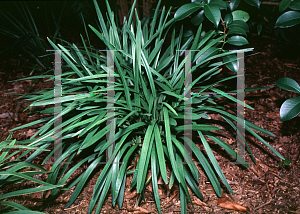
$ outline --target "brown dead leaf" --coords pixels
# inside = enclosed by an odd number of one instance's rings
[[[130,199],[131,199],[137,195],[137,193],[135,190],[133,193],[129,194],[125,194],[125,198]]]
[[[218,206],[222,208],[233,210],[246,212],[247,211],[246,207],[240,205],[232,201],[225,196],[223,194],[222,197],[218,199]]]
[[[137,210],[133,212],[136,213],[143,214],[146,213],[155,213],[151,210],[149,211],[141,207],[137,207],[136,209]]]
[[[204,206],[209,207],[211,206],[206,203],[202,201],[198,198],[195,196],[194,195],[194,199],[193,203],[199,205],[200,206]]]

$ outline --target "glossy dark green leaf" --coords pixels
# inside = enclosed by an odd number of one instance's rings
[[[297,116],[300,112],[300,97],[294,97],[285,101],[282,105],[280,109],[280,117],[281,121],[284,121],[289,120]]]
[[[280,88],[291,91],[298,93],[300,93],[300,87],[296,81],[290,78],[285,77],[283,78],[282,78],[278,80],[277,79],[276,85]]]
[[[224,1],[220,0],[210,0],[212,1],[208,4],[212,5],[216,5],[219,9],[226,9],[227,7],[226,3]]]
[[[252,6],[254,6],[258,8],[259,9],[260,8],[260,4],[259,0],[244,0],[246,3]]]
[[[288,11],[281,15],[277,20],[275,24],[275,27],[284,28],[286,28],[294,26],[300,23],[300,13],[296,11]]]
[[[223,61],[228,69],[236,73],[237,73],[239,68],[238,65],[236,54],[229,54],[231,55],[224,56],[222,57]]]
[[[198,14],[191,19],[192,24],[196,26],[200,25],[204,20],[205,16],[204,15],[204,10],[201,10]]]
[[[293,0],[291,4],[290,3],[289,8],[291,8],[293,10],[300,10],[300,0]]]
[[[282,0],[279,5],[279,12],[281,13],[286,9],[288,8],[292,1],[293,0]]]
[[[240,0],[231,0],[229,6],[230,6],[230,10],[233,11],[237,8],[240,2]]]
[[[248,13],[244,11],[240,10],[237,10],[232,12],[233,20],[233,21],[237,20],[241,20],[245,22],[246,22],[248,21],[250,17]]]
[[[183,19],[190,15],[198,10],[203,7],[202,5],[195,3],[189,3],[187,4],[186,4],[182,6],[175,12],[174,17],[176,21],[182,20]]]
[[[233,36],[229,38],[226,42],[233,45],[238,46],[240,46],[248,44],[248,43],[247,39],[241,36]]]
[[[235,27],[239,27],[243,28],[246,32],[249,32],[249,26],[244,21],[240,20],[236,20],[234,21],[230,24],[229,25],[228,27],[231,28]]]
[[[238,35],[236,34],[240,35],[247,36],[247,34],[245,30],[243,28],[239,27],[235,26],[237,27],[234,27],[230,28],[228,32],[226,33],[229,35]]]
[[[204,8],[204,13],[207,18],[217,27],[218,27],[221,16],[220,10],[217,6],[213,5],[205,5]]]
[[[230,23],[234,20],[233,19],[232,13],[228,13],[228,15],[227,13],[225,17],[224,21],[225,19],[225,24],[227,25],[232,24]]]

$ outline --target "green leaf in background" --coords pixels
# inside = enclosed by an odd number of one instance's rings
[[[204,10],[201,10],[198,14],[191,19],[192,24],[196,26],[200,25],[203,21],[205,17],[204,16]]]
[[[219,9],[226,9],[227,7],[226,3],[224,1],[220,0],[213,0],[208,4],[212,5],[216,5]]]
[[[291,27],[300,23],[300,13],[296,11],[288,11],[281,15],[277,20],[274,27],[285,28]]]
[[[276,84],[277,86],[283,89],[291,91],[298,93],[300,93],[300,87],[296,81],[290,78],[285,77],[280,79],[276,82]]]
[[[262,30],[262,23],[258,23],[257,26],[257,32],[259,36]]]
[[[300,10],[300,0],[294,0],[294,2],[293,0],[289,6],[289,8],[293,9],[294,10]]]
[[[246,22],[248,21],[250,17],[248,13],[244,11],[240,10],[235,10],[237,11],[233,11],[232,14],[234,22],[236,20],[241,20],[245,22]]]
[[[221,15],[220,11],[218,7],[214,5],[205,5],[204,8],[204,13],[207,18],[217,27],[218,27],[220,19],[221,19]]]
[[[233,45],[240,46],[248,44],[248,43],[247,39],[241,36],[233,36],[229,38],[226,42]]]
[[[300,112],[300,97],[295,97],[287,100],[283,103],[280,109],[280,117],[281,121],[284,121],[289,120],[297,116]]]
[[[292,1],[293,0],[282,0],[279,5],[279,12],[282,13],[285,9],[289,7],[289,6]]]
[[[230,23],[228,27],[231,28],[235,27],[235,26],[243,28],[246,32],[249,32],[249,26],[244,21],[240,20],[236,20],[232,21],[231,25]]]
[[[246,3],[252,6],[254,6],[258,8],[259,9],[260,8],[260,4],[259,0],[244,0]]]
[[[198,10],[203,7],[202,5],[195,3],[188,3],[190,4],[186,4],[182,6],[175,12],[174,17],[176,21],[182,20],[183,19],[190,15]]]
[[[239,34],[240,35],[247,36],[247,34],[245,30],[243,28],[239,27],[234,27],[230,29],[229,30],[227,33],[227,35],[234,35]]]
[[[230,1],[229,7],[230,5],[230,10],[233,11],[237,8],[240,2],[240,0],[234,0]]]

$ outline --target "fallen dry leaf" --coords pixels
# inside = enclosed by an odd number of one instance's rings
[[[131,199],[137,195],[137,193],[135,190],[133,193],[129,194],[125,194],[125,198],[127,199]]]
[[[198,198],[195,196],[194,195],[194,199],[193,203],[198,205],[201,206],[205,206],[209,207],[211,206],[206,203],[202,201]]]
[[[218,199],[218,206],[222,208],[233,210],[246,212],[247,211],[246,207],[244,207],[232,201],[225,196],[223,194],[222,197]]]
[[[146,213],[153,213],[153,211],[151,210],[149,211],[141,207],[137,207],[136,209],[137,210],[133,212],[136,213],[141,213],[139,214]]]

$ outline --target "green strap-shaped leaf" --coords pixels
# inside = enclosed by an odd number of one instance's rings
[[[161,208],[159,194],[158,190],[157,177],[157,167],[156,169],[157,162],[156,151],[154,145],[151,152],[151,168],[152,178],[153,192],[156,205],[159,213],[161,214]]]
[[[170,159],[170,160],[174,174],[180,184],[182,182],[178,171],[177,169],[177,165],[175,160],[175,156],[171,139],[171,133],[169,119],[169,113],[167,108],[165,107],[163,107],[164,122],[165,126],[166,137],[167,147]]]
[[[142,182],[145,182],[142,180],[143,176],[143,172],[148,169],[145,169],[145,164],[147,156],[147,155],[149,152],[150,141],[153,134],[153,132],[154,124],[152,124],[148,126],[144,139],[141,154],[139,160],[140,164],[139,164],[137,182],[137,193],[141,193],[143,185],[142,186]]]
[[[161,135],[157,124],[155,124],[154,130],[155,140],[157,152],[158,160],[160,168],[160,170],[163,180],[165,183],[166,184],[168,183],[167,179],[167,175],[165,159],[164,155],[162,142],[161,139]]]
[[[95,214],[99,214],[101,210],[102,206],[108,192],[109,188],[111,184],[112,176],[111,169],[108,173],[107,177],[108,177],[103,188],[101,195],[99,199],[99,200],[96,210]]]
[[[203,144],[206,152],[210,160],[214,167],[214,168],[221,179],[222,181],[231,193],[234,194],[234,193],[224,175],[213,153],[208,143],[204,137],[204,136],[201,131],[198,131],[198,133]]]
[[[20,190],[19,190],[12,192],[8,192],[10,193],[3,194],[0,196],[0,200],[1,200],[11,197],[18,196],[22,195],[29,194],[37,192],[47,191],[48,190],[53,189],[64,186],[62,185],[49,185],[45,186],[33,188]]]
[[[21,210],[26,213],[26,211],[30,211],[31,210],[26,207],[15,202],[9,201],[1,201],[0,204],[0,206],[6,206],[16,209]]]

